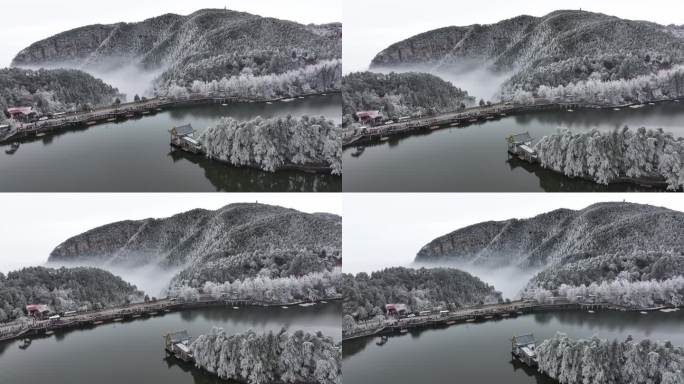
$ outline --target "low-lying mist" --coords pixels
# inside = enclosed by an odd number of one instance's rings
[[[150,297],[164,297],[163,292],[167,287],[172,277],[180,271],[183,267],[165,268],[152,264],[148,264],[140,266],[130,267],[113,266],[105,263],[80,263],[48,263],[44,266],[54,268],[65,267],[69,268],[74,267],[89,267],[100,268],[120,277],[127,282],[134,285]]]
[[[513,300],[520,298],[520,293],[532,277],[533,277],[544,268],[524,269],[514,266],[500,267],[496,268],[488,266],[478,266],[468,263],[432,263],[428,264],[424,263],[413,263],[412,267],[418,268],[422,267],[429,268],[433,268],[442,267],[459,269],[477,277],[488,284],[493,286],[496,290],[501,292],[503,297]]]
[[[162,67],[155,69],[146,69],[141,67],[138,63],[132,62],[122,58],[112,59],[112,63],[119,63],[119,65],[95,66],[94,65],[86,66],[75,65],[72,63],[51,63],[50,65],[30,66],[21,66],[21,68],[34,70],[43,69],[57,69],[61,68],[70,69],[76,69],[87,73],[118,89],[120,93],[125,94],[125,100],[120,101],[133,101],[135,95],[144,96],[153,96],[153,82],[167,69]]]
[[[502,85],[513,76],[515,70],[503,72],[493,71],[488,63],[465,62],[457,64],[449,63],[447,69],[443,64],[439,66],[407,66],[399,68],[372,67],[371,71],[375,72],[386,73],[395,72],[399,73],[412,72],[419,72],[428,73],[437,76],[459,88],[468,92],[469,95],[474,97],[478,100],[481,99],[494,102],[500,99]]]

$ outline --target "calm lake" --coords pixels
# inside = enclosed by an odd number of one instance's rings
[[[675,345],[684,346],[684,310],[669,313],[655,312],[649,314],[614,312],[599,312],[592,314],[585,312],[562,312],[525,315],[510,319],[486,322],[454,325],[448,328],[415,330],[401,336],[390,337],[384,346],[376,346],[376,337],[343,342],[344,384],[387,383],[397,384],[434,383],[455,383],[558,384],[551,379],[513,361],[510,351],[510,338],[516,334],[533,333],[538,342],[560,331],[572,337],[584,338],[596,335],[603,338],[624,340],[630,334],[636,339],[649,338],[662,341],[671,340]]]
[[[578,131],[585,131],[595,128],[606,131],[627,126],[634,129],[643,126],[650,128],[661,128],[679,137],[684,137],[684,103],[669,102],[636,109],[624,108],[619,111],[609,110],[581,110],[573,112],[549,111],[517,116],[513,116],[460,128],[454,127],[411,136],[391,138],[385,143],[366,147],[364,152],[358,157],[353,157],[354,148],[346,148],[343,153],[343,191],[467,191],[471,192],[486,191],[622,191],[653,190],[625,184],[615,184],[607,187],[583,180],[571,179],[554,172],[517,160],[508,159],[505,139],[508,135],[527,131],[536,139],[554,132],[559,128],[567,128]]]
[[[172,358],[167,359],[163,347],[162,334],[187,328],[192,337],[209,332],[213,326],[221,327],[229,333],[243,332],[250,329],[279,331],[283,327],[293,330],[301,329],[311,332],[320,331],[339,341],[341,337],[341,303],[329,303],[306,307],[293,306],[288,308],[243,308],[237,309],[217,307],[169,313],[163,316],[128,322],[103,325],[90,329],[60,331],[50,338],[35,339],[25,351],[19,348],[19,340],[0,345],[0,383],[7,384],[36,383],[68,384],[79,383],[117,384],[126,383],[163,383],[167,384],[186,383],[227,383],[218,378]]]
[[[255,169],[233,167],[198,156],[170,150],[168,130],[175,126],[190,123],[199,132],[212,125],[224,116],[244,120],[258,117],[321,115],[337,122],[341,122],[341,96],[333,94],[325,96],[313,96],[288,102],[231,104],[227,106],[215,105],[196,106],[165,111],[139,119],[93,126],[89,128],[62,131],[31,142],[23,143],[17,152],[11,155],[5,153],[8,145],[0,146],[0,191],[20,191],[45,192],[77,191],[81,192],[98,191],[116,192],[121,191],[174,191],[341,191],[341,176],[309,174],[297,171],[265,172]]]

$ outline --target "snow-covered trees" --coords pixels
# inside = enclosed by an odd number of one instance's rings
[[[564,297],[573,302],[581,298],[586,301],[589,297],[594,297],[597,302],[608,303],[630,308],[639,309],[652,308],[658,306],[671,306],[678,307],[684,305],[684,276],[681,275],[663,280],[654,279],[642,281],[634,281],[629,279],[629,273],[623,272],[615,280],[605,280],[601,282],[593,282],[589,284],[574,285],[562,284],[555,290],[549,290],[536,285],[529,285],[521,296],[534,299],[542,303],[547,302],[552,297]]]
[[[106,271],[94,268],[61,268],[57,269],[40,267],[30,267],[17,271],[9,272],[6,276],[0,273],[0,322],[10,321],[24,316],[25,306],[29,304],[47,304],[52,311],[59,312],[73,310],[88,310],[120,305],[135,301],[143,301],[144,294],[133,286],[116,276]]]
[[[117,90],[100,80],[84,72],[77,70],[58,69],[50,70],[41,69],[36,71],[17,68],[0,69],[0,111],[5,111],[8,107],[27,106],[32,106],[40,113],[44,114],[79,109],[80,106],[87,104],[94,106],[110,104],[117,96],[122,97]],[[8,116],[0,113],[0,120]]]
[[[195,80],[185,83],[181,80],[174,80],[158,85],[157,94],[174,98],[180,98],[187,97],[190,93],[195,96],[220,95],[224,97],[236,97],[240,99],[263,100],[292,97],[309,94],[337,91],[341,90],[342,64],[341,59],[323,61],[300,68],[280,73],[268,73],[255,76],[252,70],[245,70],[235,76],[218,78],[209,81]]]
[[[251,330],[244,333],[228,335],[221,329],[215,328],[208,334],[200,335],[191,343],[190,348],[194,355],[196,365],[222,378],[246,382],[250,384],[262,384],[275,382],[296,383],[340,384],[342,380],[341,369],[341,346],[332,339],[319,332],[312,334],[299,330],[289,333],[284,329],[277,333],[272,332],[259,334]]]
[[[370,275],[361,272],[355,276],[350,274],[344,274],[342,285],[344,299],[343,313],[363,320],[383,313],[385,304],[392,303],[400,303],[407,304],[412,311],[431,309],[438,306],[454,308],[492,302],[497,302],[501,300],[501,293],[472,275],[456,269],[443,268],[425,269],[427,268],[415,269],[396,267],[374,272]]]
[[[619,105],[626,103],[646,102],[667,99],[678,98],[684,96],[684,65],[677,65],[670,69],[659,71],[655,73],[633,77],[613,80],[603,80],[598,76],[591,76],[589,79],[555,86],[540,85],[535,91],[537,96],[549,100],[566,100],[570,98],[579,101],[595,104]]]
[[[553,134],[545,136],[535,145],[542,166],[562,173],[568,176],[589,178],[600,184],[608,184],[622,178],[665,179],[669,189],[675,190],[684,187],[684,138],[675,138],[672,134],[657,130],[648,130],[642,127],[636,130],[625,128],[606,133],[595,130],[588,132],[575,132],[565,129]]]
[[[332,121],[322,117],[312,117],[304,116],[298,119],[288,116],[268,119],[258,118],[247,121],[240,121],[230,118],[223,119],[217,125],[206,130],[200,136],[207,157],[224,161],[237,166],[251,166],[270,171],[288,167],[309,167],[330,168],[332,174],[342,174],[341,155],[341,128]]]
[[[426,73],[409,72],[405,73],[391,73],[387,74],[368,72],[356,72],[343,76],[343,114],[351,118],[355,112],[367,110],[382,110],[385,116],[389,118],[397,118],[405,116],[432,114],[455,111],[465,106],[474,104],[475,99],[462,90],[436,76]]]
[[[574,340],[560,333],[544,341],[537,346],[536,350],[538,357],[539,369],[562,384],[609,384],[628,383],[651,384],[671,384],[684,382],[684,349],[673,346],[670,342],[660,343],[646,339],[638,342],[629,337],[624,342],[610,341],[596,337]]]
[[[342,277],[339,268],[329,271],[315,272],[298,276],[291,276],[275,278],[260,276],[223,282],[203,281],[200,289],[183,283],[171,285],[167,292],[170,297],[181,297],[190,301],[198,299],[202,295],[209,295],[215,299],[230,298],[259,301],[263,303],[282,304],[305,301],[310,302],[325,299],[331,299],[338,298],[341,294],[341,285]]]

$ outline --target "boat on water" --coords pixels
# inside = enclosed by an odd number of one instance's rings
[[[240,308],[236,306],[234,306],[233,309],[237,309],[236,310]]]
[[[450,320],[445,323],[448,325],[452,325],[456,324],[456,321],[454,320]]]
[[[613,108],[614,111],[619,111],[622,109],[618,108]]]
[[[476,319],[473,317],[474,318],[470,318],[465,321],[467,322],[475,322]]]
[[[366,147],[356,147],[354,151],[351,155],[354,157],[358,157],[364,152],[365,148]]]
[[[574,112],[574,110],[572,109],[568,109],[567,112]]]
[[[290,307],[286,306],[281,306],[282,309],[287,309]]]
[[[401,328],[399,332],[403,334],[404,333],[408,333],[408,329],[406,328]]]
[[[381,336],[377,342],[376,341],[376,345],[381,346],[387,343],[388,339],[388,336]]]
[[[637,109],[641,108],[645,106],[644,104],[635,104],[637,105],[632,105],[628,107],[632,109]]]
[[[228,106],[228,104],[224,103],[220,105],[224,106]]]
[[[319,301],[324,304],[327,304],[328,302],[324,300]]]
[[[21,349],[25,349],[29,347],[32,341],[30,338],[24,338],[19,345],[20,350]]]
[[[380,141],[385,142],[383,141],[388,141],[389,139],[389,137],[388,136],[384,136],[380,138]]]
[[[20,143],[16,142],[11,144],[9,149],[6,149],[5,152],[7,154],[13,154],[19,149]]]
[[[271,105],[269,104],[274,104],[272,102],[268,101],[265,103]]]

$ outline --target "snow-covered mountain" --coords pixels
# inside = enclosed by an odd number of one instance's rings
[[[90,310],[142,301],[145,295],[135,287],[109,272],[95,268],[61,268],[57,269],[41,267],[31,267],[9,272],[6,276],[0,272],[0,323],[25,316],[24,310],[28,304],[41,303],[48,305],[51,311],[58,312],[74,310]]]
[[[393,44],[376,55],[371,64],[371,68],[416,68],[435,73],[452,73],[472,69],[486,67],[495,72],[511,73],[508,86],[532,91],[543,85],[552,87],[589,79],[603,81],[633,78],[640,75],[651,74],[684,62],[684,26],[665,26],[650,22],[627,20],[602,14],[573,10],[560,10],[541,17],[535,17],[524,15],[487,25],[454,26],[432,30]]]
[[[444,262],[469,263],[491,266],[512,266],[529,267],[563,263],[569,261],[610,254],[630,255],[635,253],[660,252],[668,253],[684,251],[684,213],[664,208],[639,204],[611,202],[594,204],[581,210],[559,209],[527,219],[512,219],[504,221],[492,221],[475,224],[439,237],[422,247],[414,261],[424,263],[440,263]]]
[[[343,76],[343,114],[348,123],[356,111],[381,110],[387,118],[396,118],[418,114],[424,115],[434,113],[450,112],[473,104],[475,100],[467,92],[436,76],[426,73],[411,72],[407,73],[391,73],[387,74],[368,72],[356,72]]]
[[[41,66],[48,67],[64,66],[97,71],[105,71],[132,65],[145,70],[162,72],[160,83],[165,84],[174,81],[186,83],[196,80],[209,81],[240,74],[246,71],[256,76],[284,72],[327,60],[341,57],[341,25],[337,23],[321,25],[304,25],[294,22],[222,9],[203,9],[186,16],[173,14],[167,14],[139,22],[89,25],[64,32],[37,42],[19,52],[12,62],[12,66],[31,67]]]
[[[117,222],[100,227],[70,238],[55,248],[49,258],[49,262],[57,264],[74,264],[101,265],[105,267],[129,268],[155,266],[170,270],[181,270],[175,279],[182,280],[186,285],[198,286],[207,281],[222,282],[258,276],[274,278],[289,276],[301,276],[312,272],[329,271],[341,263],[341,217],[323,213],[309,214],[281,207],[254,203],[240,203],[230,205],[215,211],[196,209],[167,218]]]
[[[402,303],[407,305],[410,311],[417,311],[434,308],[440,306],[452,309],[486,303],[497,302],[501,300],[501,293],[471,274],[460,270],[449,268],[424,268],[416,269],[401,267],[392,267],[369,274],[365,273],[360,273],[356,275],[344,274],[341,286],[344,299],[343,312],[359,320],[364,320],[382,313],[385,304],[396,303]]]
[[[87,105],[92,106],[97,106],[105,104],[111,104],[119,94],[118,90],[82,71],[61,69],[36,71],[16,68],[5,68],[0,70],[0,110],[5,111],[8,107],[31,106],[40,113],[52,113],[82,108]],[[0,120],[3,120],[6,116],[2,114]]]

